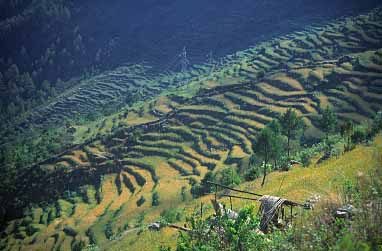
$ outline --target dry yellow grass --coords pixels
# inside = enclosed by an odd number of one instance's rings
[[[346,153],[337,159],[335,158],[328,160],[318,165],[313,164],[307,168],[303,168],[299,166],[294,167],[288,172],[274,172],[268,175],[265,186],[260,187],[261,179],[251,182],[247,182],[240,185],[238,188],[263,194],[268,194],[280,196],[292,200],[302,202],[312,195],[318,194],[324,197],[337,198],[339,193],[345,180],[354,180],[359,173],[367,173],[374,168],[382,166],[382,136],[377,137],[373,146],[358,146],[355,150]],[[174,246],[177,238],[177,231],[165,228],[158,232],[153,232],[145,231],[138,236],[133,233],[126,236],[120,241],[112,243],[106,250],[134,250],[138,248],[143,251],[149,251],[154,250],[160,245],[167,245]],[[198,208],[201,202],[208,205],[212,196],[205,196],[188,204],[180,203],[176,206],[180,208],[185,208],[187,213],[192,213],[193,210]],[[245,201],[237,199],[233,199],[234,207],[236,210],[252,202]],[[205,214],[213,212],[206,207]],[[229,204],[229,200],[221,199],[222,202]],[[255,201],[255,208],[259,205]]]
[[[230,153],[230,157],[233,158],[242,158],[247,156],[247,155],[242,149],[240,146],[234,145]]]
[[[217,100],[223,102],[226,108],[227,107],[229,109],[235,109],[239,108],[239,105],[234,103],[226,98],[224,98],[224,95],[217,95],[211,98],[213,100]]]
[[[265,82],[262,82],[258,84],[258,87],[265,93],[282,97],[286,97],[290,96],[306,94],[306,92],[304,91],[284,91],[270,84]]]
[[[81,223],[79,224],[79,228],[82,229],[86,229],[90,226],[96,221],[98,217],[104,213],[107,208],[112,202],[117,193],[116,188],[114,184],[115,175],[106,175],[108,176],[104,176],[104,181],[102,185],[102,199],[101,203],[97,205],[91,210],[85,216],[81,218]]]
[[[148,113],[144,113],[144,116],[140,117],[138,113],[132,112],[130,112],[128,117],[125,121],[128,125],[132,126],[133,125],[137,125],[153,121],[157,120],[157,117],[154,116]]]
[[[72,160],[78,164],[81,165],[89,164],[88,163],[86,160],[87,158],[85,153],[81,150],[74,150],[76,151],[72,151],[69,155],[64,155],[63,158],[67,158]],[[86,161],[83,161],[84,160]]]
[[[287,85],[295,90],[301,91],[304,90],[304,89],[300,82],[299,82],[295,79],[290,77],[286,74],[284,73],[280,73],[282,74],[276,74],[270,78],[272,80],[276,80],[281,82]]]

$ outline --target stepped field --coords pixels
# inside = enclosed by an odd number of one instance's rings
[[[338,158],[333,158],[320,164],[313,163],[309,167],[305,168],[297,165],[287,172],[271,172],[267,178],[267,182],[264,187],[261,187],[261,179],[241,184],[237,188],[242,190],[253,191],[257,193],[274,195],[300,202],[304,202],[308,198],[319,195],[323,201],[332,201],[339,202],[343,187],[344,181],[355,181],[360,177],[365,176],[369,173],[381,167],[380,164],[382,160],[382,138],[380,134],[376,139],[374,143],[367,146],[358,146],[355,150],[346,153]],[[124,233],[121,238],[107,243],[107,250],[129,250],[133,249],[148,250],[156,250],[161,246],[166,246],[175,247],[178,235],[178,230],[166,227],[157,232],[153,231],[145,230],[138,235],[136,232]],[[203,209],[204,218],[214,213],[210,200],[214,198],[213,194],[198,199],[179,204],[178,208],[184,211],[186,215],[192,215],[193,211],[199,212],[201,203],[203,203]],[[253,203],[257,211],[260,203],[233,198],[232,201],[233,210],[237,211],[245,206]],[[297,216],[296,221],[307,219],[302,217],[307,211],[300,209],[294,209]],[[229,199],[223,197],[218,200],[230,208],[230,203]],[[181,225],[185,222],[178,222],[177,225]],[[316,214],[320,209],[315,210]],[[221,194],[226,192],[220,191]]]
[[[201,179],[208,170],[218,170],[226,166],[231,166],[242,170],[247,168],[256,132],[289,107],[294,108],[308,127],[305,138],[314,138],[322,135],[318,128],[318,116],[322,107],[332,106],[341,119],[349,119],[362,123],[382,108],[382,9],[376,9],[368,14],[339,20],[321,27],[312,27],[259,45],[253,48],[226,57],[221,64],[196,66],[187,73],[178,74],[180,79],[161,89],[160,77],[152,77],[147,87],[140,83],[146,79],[136,79],[136,88],[147,92],[149,100],[128,110],[126,116],[115,116],[122,126],[109,136],[96,139],[63,152],[30,168],[18,176],[18,199],[25,200],[31,206],[23,208],[25,204],[16,202],[13,195],[9,195],[9,208],[15,207],[2,233],[0,247],[5,250],[79,250],[82,246],[92,243],[105,247],[115,238],[137,225],[155,221],[163,210],[180,205],[182,201],[181,190],[186,189],[186,197],[190,197],[190,178]],[[110,101],[117,97],[124,97],[130,81],[115,72],[106,74],[104,79],[83,89],[76,90],[75,94],[66,96],[50,106],[42,108],[32,119],[61,120],[76,107],[80,109],[91,109],[99,104],[88,103],[100,95],[110,96]],[[375,148],[362,147],[336,161],[343,164],[347,157],[362,156],[362,164],[374,159]],[[282,194],[296,184],[296,177],[302,175],[310,182],[314,174],[298,168],[287,174],[289,183],[283,187]],[[292,195],[303,200],[311,191],[293,190]],[[125,249],[138,244],[126,234]],[[159,206],[152,207],[152,197],[155,192],[159,195]],[[282,174],[275,173],[269,179],[279,180]],[[359,167],[350,165],[349,173]],[[159,239],[156,235],[149,237],[144,233],[147,238]],[[264,191],[275,192],[266,186]]]

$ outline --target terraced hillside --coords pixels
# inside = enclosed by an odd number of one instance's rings
[[[210,79],[214,81],[224,78],[224,81],[218,81],[219,85],[232,81],[231,83],[256,80],[256,73],[265,73],[287,67],[297,67],[304,64],[337,58],[345,53],[361,51],[365,48],[378,48],[379,37],[368,36],[362,29],[357,29],[358,23],[362,24],[363,17],[355,19],[345,20],[322,27],[312,27],[303,32],[298,32],[269,42],[265,42],[253,48],[222,58],[219,62],[211,61],[207,64],[192,66],[187,72],[177,73],[169,73],[157,76],[153,76],[148,67],[137,65],[123,67],[83,80],[73,88],[67,91],[49,103],[35,109],[15,123],[17,128],[22,130],[31,126],[46,127],[55,124],[61,125],[63,121],[70,120],[80,116],[87,116],[103,110],[108,107],[122,106],[126,104],[130,105],[138,101],[146,100],[159,94],[167,89],[187,83]],[[375,29],[379,28],[377,13],[370,19],[376,19],[369,24]]]
[[[366,15],[346,19],[321,27],[315,27],[283,37],[227,57],[219,67],[209,66],[199,66],[203,70],[197,71],[198,65],[190,74],[187,83],[165,91],[137,109],[131,109],[125,117],[119,117],[120,122],[126,122],[128,126],[124,126],[111,135],[65,152],[32,168],[18,177],[19,195],[9,195],[7,208],[17,207],[6,215],[10,219],[3,231],[0,247],[6,250],[76,250],[89,243],[104,244],[118,235],[140,223],[144,214],[144,222],[154,221],[164,209],[175,206],[182,200],[181,191],[185,189],[189,197],[189,178],[201,179],[208,170],[218,170],[228,165],[245,170],[255,139],[255,133],[267,123],[289,107],[293,107],[308,126],[306,137],[316,137],[321,133],[317,128],[319,109],[331,105],[342,120],[348,118],[361,123],[382,108],[382,9],[377,9]],[[159,206],[152,206],[152,197],[155,191],[159,196]],[[22,211],[26,202],[31,206]]]
[[[115,70],[100,74],[91,78],[82,80],[70,90],[65,92],[47,105],[44,105],[32,111],[27,117],[23,119],[20,126],[25,127],[29,125],[40,126],[47,126],[80,116],[85,116],[109,107],[134,103],[157,95],[167,88],[176,87],[182,81],[188,81],[194,77],[207,72],[209,66],[194,66],[192,70],[186,74],[169,73],[158,77],[152,75],[148,67],[141,65],[131,65],[133,66],[120,67]]]

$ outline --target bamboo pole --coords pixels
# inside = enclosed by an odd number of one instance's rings
[[[217,188],[218,186],[223,188],[237,192],[249,194],[262,197],[264,195],[260,194],[251,192],[237,189],[230,187],[217,183],[209,181],[205,181],[209,184],[214,185],[216,189],[215,192],[215,201],[217,197]],[[295,206],[306,207],[303,204],[296,202],[288,200],[286,200],[285,203],[287,205]]]
[[[219,196],[224,197],[235,198],[242,199],[255,201],[259,201],[258,199],[254,198],[245,197],[233,195],[231,195],[224,194]]]
[[[170,224],[166,226],[168,226],[168,227],[177,229],[188,232],[193,230],[185,227],[179,226],[178,226],[174,224]]]
[[[257,196],[261,196],[259,197],[263,196],[263,195],[247,191],[237,189],[229,187],[224,185],[209,181],[206,182],[213,185],[217,186],[216,187],[218,186],[223,187],[223,188],[238,192],[245,193]]]

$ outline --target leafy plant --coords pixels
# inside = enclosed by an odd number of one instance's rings
[[[269,245],[264,235],[259,234],[256,230],[259,224],[259,221],[253,212],[253,206],[243,208],[240,212],[237,219],[235,220],[230,219],[226,214],[222,216],[218,216],[204,220],[197,217],[191,217],[187,219],[193,231],[180,234],[177,245],[177,251],[187,251],[191,250],[195,251],[218,250],[226,251],[224,250],[267,250]]]
[[[142,206],[145,202],[146,200],[143,195],[142,195],[138,201],[136,203],[138,207]]]
[[[174,208],[170,208],[163,211],[162,211],[160,215],[162,220],[167,223],[172,223],[176,222],[181,221],[183,217],[184,211],[179,209]]]
[[[157,191],[154,191],[152,195],[152,206],[158,206],[159,204],[159,195]]]
[[[279,120],[281,125],[281,132],[283,135],[287,137],[287,157],[290,158],[291,146],[291,140],[298,138],[302,131],[305,127],[305,125],[301,117],[298,116],[296,112],[293,109],[289,108],[288,109],[284,114],[283,113]]]
[[[333,110],[328,106],[322,111],[322,115],[319,122],[320,126],[320,128],[325,134],[325,135],[326,140],[329,136],[329,134],[334,133],[337,127],[337,117]]]
[[[237,185],[241,183],[241,179],[240,177],[234,168],[228,167],[216,173],[215,178],[219,183],[228,186],[233,186]]]
[[[307,151],[303,151],[300,155],[301,162],[303,166],[304,167],[308,167],[311,163],[311,156],[309,152]]]

